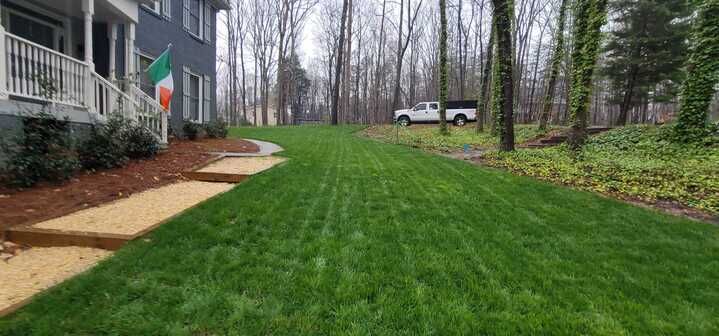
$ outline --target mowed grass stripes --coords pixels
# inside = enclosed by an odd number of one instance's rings
[[[676,218],[590,194],[559,187],[398,146],[384,144],[355,136],[353,127],[304,127],[233,130],[233,135],[271,141],[283,146],[289,161],[239,184],[235,189],[192,210],[156,230],[147,239],[134,242],[90,272],[58,286],[12,316],[0,320],[0,333],[9,335],[48,334],[306,335],[529,334],[719,334],[719,227]]]

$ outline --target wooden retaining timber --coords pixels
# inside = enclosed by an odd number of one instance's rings
[[[186,178],[199,181],[212,182],[218,182],[237,183],[241,182],[249,177],[249,175],[235,174],[226,173],[204,172],[200,172],[194,171],[192,172],[183,172],[182,175]]]
[[[120,248],[129,241],[135,238],[135,235],[126,235],[94,232],[72,231],[26,227],[17,227],[6,230],[6,234],[7,240],[22,245],[27,245],[37,247],[59,247],[72,246],[98,248],[114,251]]]

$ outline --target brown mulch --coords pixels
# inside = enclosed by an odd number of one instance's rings
[[[203,139],[197,141],[177,140],[171,141],[168,149],[163,151],[153,158],[145,160],[132,160],[124,167],[93,172],[80,173],[70,180],[60,184],[42,183],[28,189],[12,189],[0,186],[0,240],[5,229],[11,226],[35,223],[126,197],[135,193],[169,184],[183,179],[182,172],[208,161],[216,155],[209,152],[243,152],[248,153],[260,151],[256,144],[240,139]]]

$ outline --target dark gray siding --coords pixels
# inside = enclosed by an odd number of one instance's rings
[[[172,59],[172,70],[175,89],[171,105],[172,118],[171,125],[174,130],[180,130],[182,122],[182,92],[183,66],[188,67],[194,71],[210,77],[212,82],[210,112],[210,119],[214,120],[216,116],[216,33],[215,20],[217,11],[213,10],[211,25],[212,32],[211,37],[211,42],[201,41],[183,29],[183,9],[182,0],[173,0],[171,6],[171,16],[169,20],[159,16],[152,11],[140,6],[139,13],[139,22],[136,27],[136,37],[135,46],[141,52],[155,57],[164,51],[168,44],[172,43],[171,55]],[[119,65],[125,61],[118,60]]]

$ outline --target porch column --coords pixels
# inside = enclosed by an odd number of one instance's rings
[[[134,46],[135,38],[135,23],[131,22],[125,24],[126,51],[125,55],[126,61],[126,76],[129,81],[129,84],[132,85],[137,81],[135,68]],[[129,91],[129,85],[126,89]]]
[[[92,25],[94,10],[94,0],[82,0],[82,9],[84,21],[84,53],[85,55],[84,60],[87,65],[85,77],[85,92],[84,96],[85,105],[90,112],[94,112],[95,107],[94,103],[95,97],[95,88],[93,83],[92,74],[94,70],[93,55],[93,48],[92,44],[93,38],[92,29]]]
[[[116,77],[116,56],[117,30],[118,28],[116,23],[112,23],[110,26],[109,35],[109,81],[115,83]]]
[[[7,74],[8,76],[7,70],[6,57],[5,34],[5,30],[4,26],[0,25],[0,100],[4,100],[8,99],[7,84]]]

